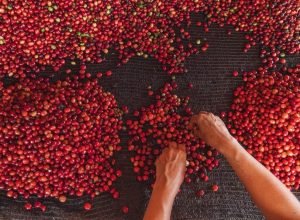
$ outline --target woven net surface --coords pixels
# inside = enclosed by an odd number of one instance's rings
[[[232,77],[233,70],[244,71],[255,69],[259,66],[259,46],[250,49],[248,53],[242,53],[245,41],[242,33],[235,32],[232,27],[226,26],[222,28],[212,24],[208,33],[204,33],[201,28],[192,25],[189,29],[192,42],[200,39],[209,43],[207,52],[192,56],[186,62],[188,73],[176,76],[176,80],[179,85],[178,95],[189,95],[191,99],[191,107],[196,112],[200,110],[210,111],[216,113],[229,109],[232,99],[233,89],[242,82],[241,76],[237,77]],[[103,194],[95,198],[93,202],[93,209],[88,212],[83,211],[82,205],[89,198],[68,198],[68,203],[62,204],[55,200],[48,199],[43,201],[47,206],[47,212],[43,213],[39,210],[25,211],[23,207],[24,199],[13,200],[6,198],[4,191],[0,196],[0,219],[49,219],[53,220],[64,219],[97,219],[102,220],[106,219],[119,220],[124,219],[141,220],[150,196],[149,184],[136,182],[129,159],[131,154],[126,151],[127,136],[125,131],[121,135],[124,149],[117,154],[117,166],[123,170],[123,175],[116,183],[122,197],[118,200],[113,200],[109,194]],[[173,208],[172,219],[176,220],[217,219],[248,219],[254,220],[263,218],[260,212],[254,205],[245,189],[227,162],[223,158],[219,167],[209,174],[209,183],[200,182],[182,186],[183,190],[177,197]],[[113,75],[100,81],[101,85],[107,90],[112,92],[121,106],[126,104],[131,111],[151,102],[147,94],[147,88],[150,84],[155,90],[160,87],[171,78],[161,68],[159,63],[151,58],[146,59],[138,57],[132,59],[126,64],[118,68],[116,66],[116,56],[112,54],[104,64],[88,64],[88,70],[92,73],[112,69]],[[200,199],[195,196],[196,189],[208,189],[206,195]],[[216,193],[212,193],[209,189],[212,183],[218,183],[220,190]],[[288,57],[289,66],[300,62],[300,57]],[[129,212],[126,216],[120,210],[123,205],[129,205]],[[186,88],[190,81],[195,86],[191,89]],[[201,17],[193,16],[193,24]],[[300,200],[300,192],[293,192]],[[231,30],[233,34],[227,35],[226,30]],[[49,75],[49,70],[42,75]],[[29,201],[35,201],[34,197]]]

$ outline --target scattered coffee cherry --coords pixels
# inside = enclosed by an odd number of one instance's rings
[[[116,176],[119,177],[123,176],[122,175],[122,171],[121,170],[117,170],[116,172]]]
[[[151,96],[155,93],[151,90],[148,91],[148,96]]]
[[[117,191],[113,193],[112,196],[114,199],[118,199],[120,196],[119,191],[118,193]]]
[[[122,211],[124,214],[128,214],[129,210],[128,206],[124,206],[122,207]]]
[[[61,203],[65,203],[67,199],[67,197],[63,195],[61,195],[60,197],[59,195],[59,200]]]
[[[32,204],[27,202],[26,202],[24,206],[25,209],[27,210],[31,210],[32,208]]]
[[[70,69],[68,69],[65,71],[67,75],[68,74],[69,74],[73,71]]]
[[[35,202],[34,203],[34,208],[40,208],[42,205],[42,203],[38,201],[37,201]]]
[[[83,207],[85,207],[83,208],[87,211],[91,210],[92,206],[92,204],[88,202],[85,202]]]
[[[251,44],[250,43],[246,43],[244,47],[244,48],[247,52],[251,47]]]
[[[188,83],[188,88],[191,89],[193,88],[193,84],[191,83],[192,82]]]
[[[201,48],[202,52],[207,52],[205,51],[209,48],[202,46]]]
[[[204,182],[208,182],[209,181],[209,177],[206,175],[205,175],[201,176],[201,177]]]
[[[217,192],[219,189],[218,185],[214,184],[215,185],[211,185],[213,186],[211,187],[213,192]]]
[[[40,205],[42,206],[40,208],[42,212],[45,212],[47,209],[48,208],[44,205]]]
[[[100,79],[101,77],[102,79],[103,73],[99,72],[98,72],[96,75],[96,77]]]
[[[232,75],[235,77],[237,77],[239,74],[239,72],[237,71],[233,71]]]
[[[209,45],[208,43],[204,43],[204,44],[201,48],[202,52],[204,52],[208,49]]]
[[[106,74],[107,77],[108,75],[108,77],[112,75],[112,71],[108,70],[110,71],[108,71],[104,74]]]
[[[278,60],[280,61],[281,64],[286,64],[286,59],[282,58]]]
[[[220,117],[223,119],[226,117],[227,113],[223,111],[220,113]]]
[[[197,197],[203,197],[205,195],[205,191],[201,189],[202,190],[198,190],[196,193]]]

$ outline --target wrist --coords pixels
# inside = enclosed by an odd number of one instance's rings
[[[157,180],[156,180],[154,185],[153,188],[153,194],[157,194],[164,197],[169,200],[174,200],[179,190],[179,186],[175,186],[166,180],[159,179]]]
[[[244,148],[240,145],[236,139],[232,138],[232,140],[226,144],[221,153],[222,154],[228,159],[233,158],[240,152],[244,150]]]
[[[158,181],[156,180],[155,184],[154,184],[152,193],[148,206],[144,219],[145,220],[153,220],[170,219],[172,207],[175,199],[175,196],[170,191],[171,188],[163,182],[162,181]]]

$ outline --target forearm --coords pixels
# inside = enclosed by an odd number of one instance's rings
[[[170,142],[169,147],[164,149],[162,153],[156,161],[155,163],[156,167],[156,179],[151,197],[143,220],[169,220],[171,215],[172,208],[174,200],[183,181],[186,169],[186,155],[185,146],[182,144],[178,144],[174,142]]]
[[[173,204],[175,197],[173,192],[165,186],[161,184],[156,184],[154,187],[148,206],[144,217],[144,220],[170,220],[171,213]]]
[[[250,194],[253,200],[258,207],[268,219],[300,219],[300,203],[292,193],[269,171],[248,153],[237,141],[233,140],[226,149],[228,151],[222,152],[243,183]]]

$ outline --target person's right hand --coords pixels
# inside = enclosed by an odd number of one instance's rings
[[[168,147],[164,149],[162,153],[158,158],[155,163],[156,167],[156,177],[155,186],[159,187],[161,191],[162,190],[166,190],[172,194],[171,196],[175,197],[184,179],[186,168],[186,152],[185,145],[181,144],[178,144],[174,142],[170,142]]]
[[[215,148],[222,153],[223,153],[227,146],[228,146],[234,141],[236,141],[231,135],[226,127],[226,126],[222,120],[217,116],[211,113],[205,112],[200,112],[199,114],[192,116],[190,123],[190,126],[195,136],[200,137],[207,144]]]

